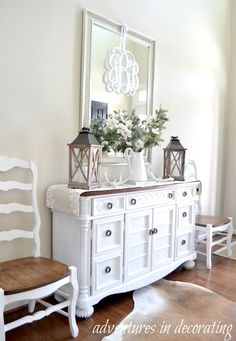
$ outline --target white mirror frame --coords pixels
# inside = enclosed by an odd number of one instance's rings
[[[83,13],[83,30],[82,49],[81,72],[80,112],[79,129],[85,126],[89,128],[91,121],[91,100],[90,95],[91,57],[92,31],[92,26],[95,24],[112,32],[119,33],[122,24],[111,20],[97,14],[87,9],[85,9]],[[153,114],[153,102],[155,65],[155,40],[152,39],[129,28],[127,34],[128,37],[137,42],[148,47],[148,64],[147,87],[146,114]],[[107,165],[123,165],[127,162],[121,157],[113,157],[102,156],[102,164]],[[147,162],[151,162],[151,152],[150,149],[147,153]]]

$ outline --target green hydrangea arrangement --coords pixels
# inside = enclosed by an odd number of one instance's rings
[[[159,110],[156,110],[154,115],[139,116],[135,114],[135,112],[130,113],[122,111],[114,111],[105,121],[91,124],[91,130],[103,148],[103,152],[109,152],[111,151],[124,153],[127,147],[132,148],[136,153],[146,148],[158,145],[162,142],[162,135],[165,125],[168,120],[167,115],[168,111],[160,107]]]

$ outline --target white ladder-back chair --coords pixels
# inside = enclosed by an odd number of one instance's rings
[[[212,250],[213,246],[218,245],[225,246],[227,251],[227,255],[230,257],[232,254],[231,245],[232,241],[233,221],[232,217],[215,216],[203,215],[197,215],[195,223],[196,235],[195,241],[196,243],[196,253],[202,254],[206,256],[206,264],[208,269],[211,269],[212,265]],[[205,244],[206,248],[206,252],[199,250],[199,244]],[[198,233],[201,232],[202,234]]]
[[[3,199],[1,199],[0,206],[0,217],[3,215],[9,215],[15,212],[24,212],[24,214],[33,214],[34,225],[31,231],[20,229],[10,229],[5,226],[1,226],[1,217],[0,220],[0,241],[5,241],[9,242],[15,239],[22,238],[32,239],[34,242],[34,257],[28,257],[6,261],[0,263],[0,340],[4,341],[6,332],[21,325],[35,321],[49,315],[54,312],[57,312],[68,317],[69,321],[70,330],[73,337],[78,336],[78,329],[75,318],[75,311],[78,292],[77,275],[76,267],[71,266],[69,267],[62,263],[49,259],[40,256],[40,240],[39,236],[40,224],[40,217],[37,202],[37,195],[36,191],[37,185],[37,169],[35,163],[31,161],[26,161],[15,158],[9,158],[5,156],[0,156],[0,173],[4,174],[16,167],[23,168],[27,173],[31,173],[31,182],[25,183],[11,180],[9,181],[0,181],[0,195],[4,196],[3,192],[11,192],[11,190],[30,191],[30,195],[32,202],[29,206],[21,203],[2,203]],[[4,324],[4,309],[9,304],[20,302],[21,301],[29,301],[29,310],[30,314],[9,323]],[[52,294],[61,287],[67,284],[70,286],[68,297],[65,301],[53,305],[41,299]],[[36,301],[40,303],[46,308],[33,313]],[[68,307],[68,312],[61,309]]]
[[[232,217],[217,216],[211,215],[201,215],[201,208],[200,197],[198,203],[198,213],[195,218],[195,238],[196,252],[205,256],[206,256],[206,264],[208,269],[211,269],[212,265],[212,250],[213,246],[217,245],[226,246],[228,256],[232,255],[231,245],[232,241],[233,227],[233,221]],[[186,164],[188,171],[192,166],[192,172],[190,172],[191,176],[197,180],[197,168],[194,160],[187,160]],[[205,244],[205,252],[201,249],[199,244]],[[187,173],[185,177],[188,177]]]

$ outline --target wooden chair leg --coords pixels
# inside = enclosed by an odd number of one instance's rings
[[[233,229],[233,221],[231,217],[229,217],[230,221],[230,223],[228,229],[227,245],[227,254],[229,257],[232,256],[232,252],[231,245],[232,241]]]
[[[210,269],[212,268],[212,226],[213,225],[209,224],[207,226],[207,237],[206,241],[207,239],[206,246],[206,258],[207,268]]]
[[[4,324],[4,292],[0,287],[0,339],[1,341],[5,341],[5,337]]]
[[[77,325],[75,316],[76,310],[76,306],[78,295],[78,288],[77,275],[77,271],[75,267],[71,266],[70,268],[69,266],[71,273],[71,292],[70,297],[71,303],[69,307],[68,308],[68,314],[69,322],[71,333],[73,337],[77,337],[79,332],[78,326]]]

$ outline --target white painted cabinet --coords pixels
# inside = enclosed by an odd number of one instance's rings
[[[140,187],[124,187],[117,189],[103,189],[86,191],[70,189],[63,185],[50,186],[47,193],[47,206],[51,208],[53,216],[53,258],[78,267],[79,293],[77,304],[77,316],[82,317],[89,317],[93,312],[93,305],[108,295],[131,290],[144,286],[160,279],[184,263],[187,268],[194,266],[193,260],[197,257],[194,248],[194,205],[197,198],[198,181],[192,182],[174,182],[168,185],[160,185]],[[66,290],[60,295],[66,295]]]

